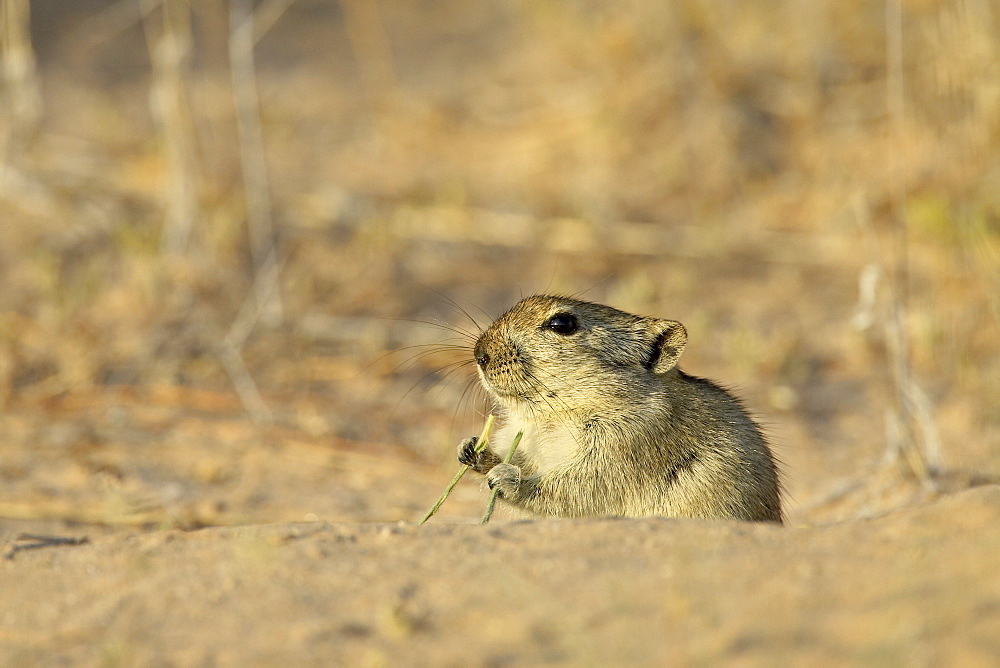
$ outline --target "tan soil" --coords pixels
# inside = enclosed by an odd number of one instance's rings
[[[206,665],[288,664],[295,665],[519,665],[544,663],[686,665],[733,661],[745,664],[990,665],[1000,654],[1000,486],[987,486],[871,521],[799,529],[737,523],[660,520],[525,521],[484,526],[451,524],[315,523],[282,524],[97,538],[88,545],[21,552],[0,564],[4,596],[0,600],[5,665],[45,664]]]

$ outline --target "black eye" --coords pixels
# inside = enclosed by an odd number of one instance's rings
[[[574,315],[567,313],[558,313],[549,318],[543,326],[558,334],[563,335],[569,335],[575,333],[579,328],[579,323],[577,319]]]

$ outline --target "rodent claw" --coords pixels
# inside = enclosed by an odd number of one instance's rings
[[[461,441],[458,448],[458,461],[462,464],[475,468],[479,454],[474,450],[478,440],[478,436],[472,436]]]

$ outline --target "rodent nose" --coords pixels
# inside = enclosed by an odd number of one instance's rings
[[[476,362],[481,369],[485,369],[491,359],[490,355],[485,350],[482,340],[480,338],[475,347],[474,354]]]

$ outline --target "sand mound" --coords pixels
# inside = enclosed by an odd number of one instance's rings
[[[721,659],[951,664],[988,663],[1000,655],[1000,531],[1000,486],[986,486],[874,520],[805,528],[676,520],[523,521],[488,525],[304,523],[161,532],[99,538],[86,545],[21,551],[1,563],[4,595],[0,603],[4,664],[121,662],[134,665],[269,662],[355,665],[376,662],[434,665],[575,662],[691,663]]]

